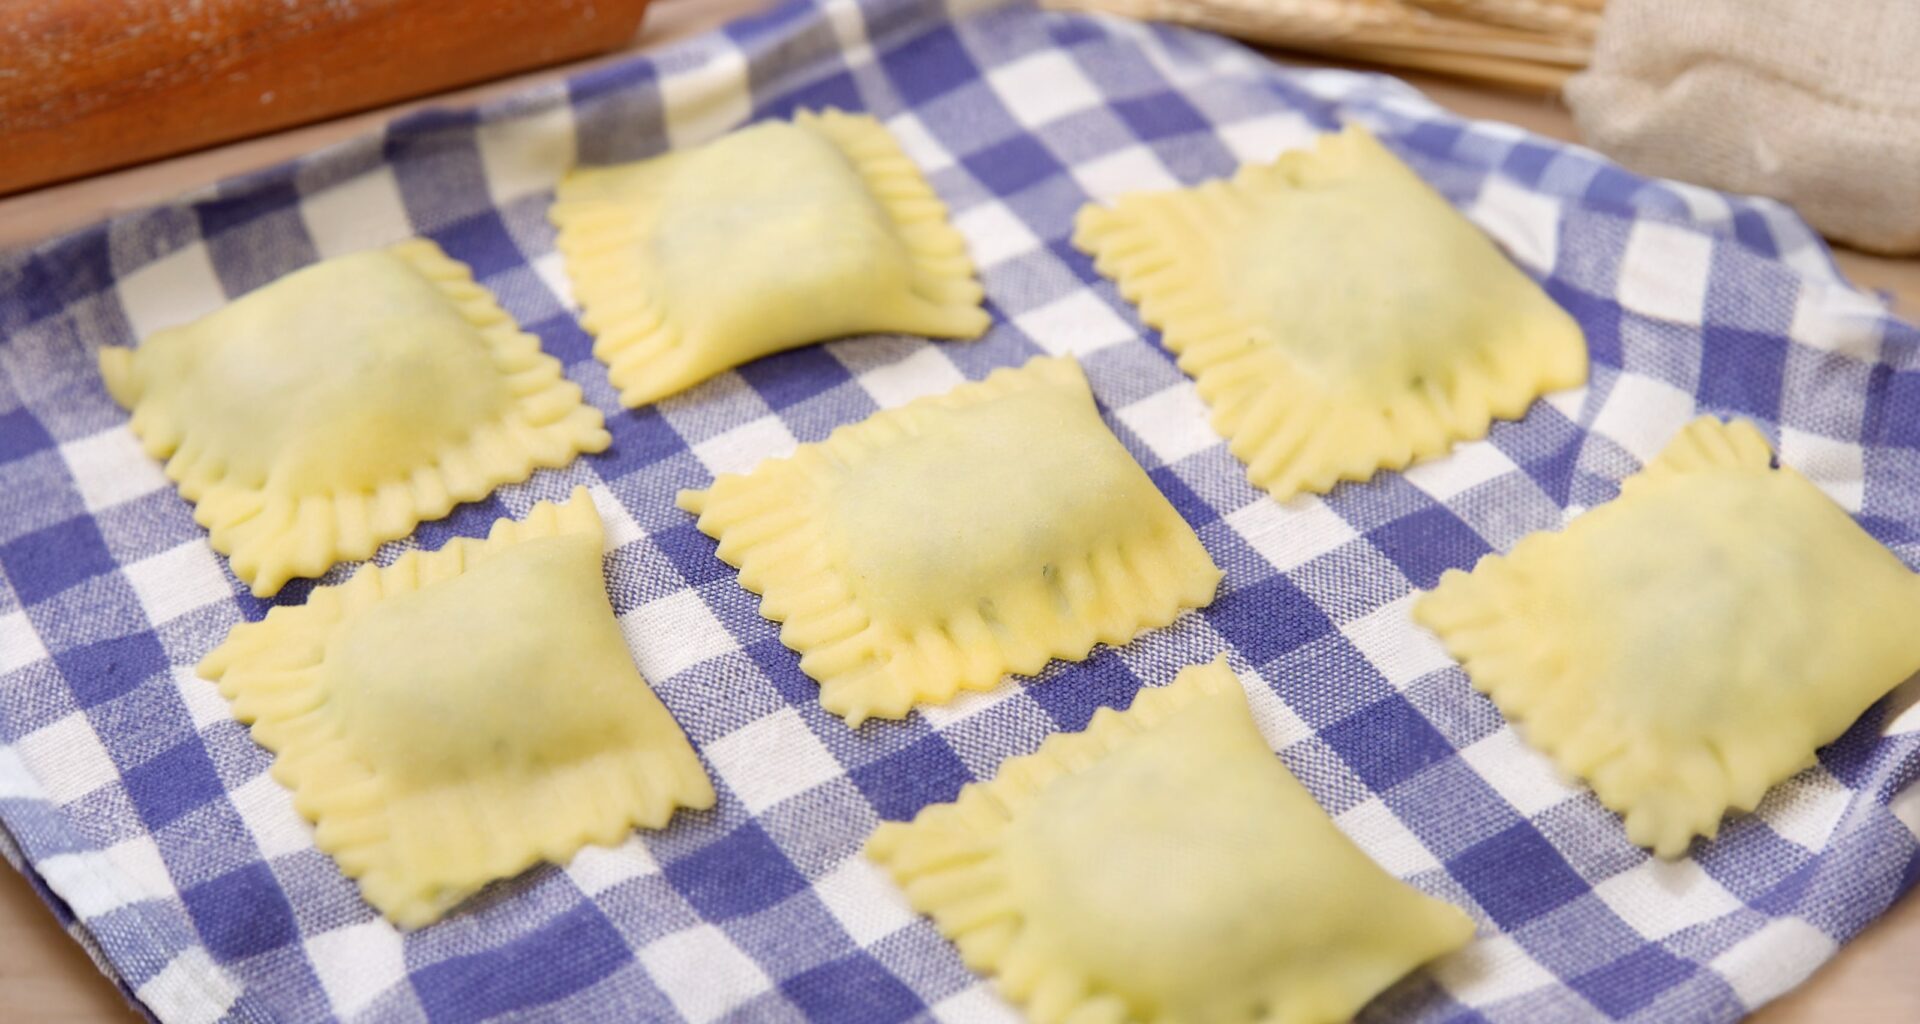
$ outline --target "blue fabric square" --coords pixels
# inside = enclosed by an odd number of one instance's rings
[[[34,604],[96,575],[113,571],[117,566],[94,519],[80,515],[0,545],[0,564],[22,604]]]
[[[769,639],[748,645],[744,648],[755,664],[767,677],[781,697],[790,704],[801,705],[817,701],[819,688],[817,683],[800,670],[798,654],[787,648],[777,639]]]
[[[1555,151],[1545,146],[1530,142],[1520,142],[1511,147],[1501,165],[1501,169],[1520,184],[1531,185],[1539,182],[1545,169],[1557,158]]]
[[[869,105],[862,94],[857,81],[851,74],[840,72],[820,79],[790,93],[781,94],[764,108],[764,113],[770,117],[789,118],[797,111],[831,109],[857,111],[866,109]]]
[[[1523,820],[1471,847],[1446,863],[1450,872],[1503,930],[1512,930],[1587,893],[1587,887],[1559,853],[1531,824]]]
[[[430,550],[438,550],[457,537],[484,538],[493,524],[504,518],[512,518],[494,493],[477,501],[460,503],[445,517],[420,523],[415,529],[414,536],[420,546]]]
[[[1449,157],[1465,131],[1462,125],[1444,122],[1422,122],[1412,126],[1410,130],[1396,136],[1397,140],[1406,147],[1415,151],[1438,157]]]
[[[452,958],[422,967],[412,974],[413,987],[429,1020],[437,1022],[475,1021],[555,1001],[598,982],[633,960],[633,953],[620,933],[597,908],[588,903],[565,912],[536,930],[481,952]]]
[[[128,794],[149,829],[156,831],[188,812],[223,796],[225,789],[202,741],[195,736],[124,772],[123,781]]]
[[[1771,258],[1779,255],[1779,247],[1766,217],[1757,210],[1747,208],[1735,210],[1733,217],[1733,226],[1736,239],[1762,256]]]
[[[1543,283],[1548,294],[1578,322],[1585,338],[1592,363],[1616,367],[1623,366],[1623,353],[1620,306],[1610,299],[1595,296],[1555,278]]]
[[[1209,503],[1192,490],[1171,466],[1163,466],[1150,471],[1148,475],[1162,493],[1194,530],[1221,519],[1219,512]]]
[[[1644,180],[1615,166],[1606,165],[1599,168],[1589,181],[1585,198],[1591,203],[1602,208],[1631,214],[1634,209],[1634,199],[1644,184]]]
[[[1701,406],[1723,412],[1734,412],[1769,420],[1778,419],[1787,357],[1787,341],[1783,338],[1757,332],[1709,325],[1704,330],[1699,396]]]
[[[21,409],[0,415],[0,462],[11,461],[54,448],[54,441],[39,420],[28,410]]]
[[[168,671],[168,660],[165,651],[154,634],[143,632],[112,638],[57,652],[53,656],[76,701],[81,707],[90,707],[122,695],[153,676]]]
[[[1455,751],[1443,735],[1403,697],[1396,695],[1369,705],[1322,731],[1321,738],[1333,747],[1373,792],[1384,792],[1435,763],[1451,757]]]
[[[1284,577],[1275,577],[1219,596],[1203,613],[1208,623],[1245,655],[1252,664],[1260,665],[1331,631],[1333,627],[1327,616],[1306,594]]]
[[[498,212],[484,212],[432,230],[430,235],[451,257],[464,263],[471,268],[476,279],[483,280],[492,275],[524,264],[525,260]]]
[[[269,867],[263,862],[246,866],[183,891],[182,897],[191,918],[208,950],[220,961],[232,961],[274,950],[298,939],[298,930],[288,901]]]
[[[758,824],[749,821],[719,840],[712,841],[690,855],[667,863],[663,870],[668,880],[704,918],[721,922],[763,910],[807,888],[807,884],[792,863]]]
[[[1885,366],[1876,368],[1869,381],[1866,434],[1869,439],[1886,444],[1909,448],[1920,448],[1920,370],[1896,370]]]
[[[928,32],[882,55],[880,61],[903,100],[909,105],[920,106],[945,94],[979,80],[979,72],[966,48],[952,28],[943,26]]]
[[[884,757],[852,770],[849,775],[871,803],[876,814],[883,820],[902,821],[910,819],[928,804],[948,802],[957,797],[963,785],[974,780],[965,765],[941,736],[929,733]],[[1036,690],[1059,684],[1055,682],[1037,684]]]
[[[591,359],[593,339],[572,316],[563,314],[539,322],[527,327],[528,332],[538,337],[545,352],[559,360],[566,367]]]
[[[72,306],[113,286],[115,278],[106,225],[96,225],[37,247],[25,260],[16,286],[8,289],[7,298],[18,301],[0,301],[0,328],[17,329],[67,311]],[[0,273],[0,284],[6,284],[5,274]]]
[[[668,558],[680,573],[687,585],[696,586],[727,579],[734,571],[717,557],[717,542],[703,533],[691,522],[651,534],[649,538]]]
[[[1162,92],[1113,103],[1113,110],[1136,136],[1144,141],[1154,141],[1173,136],[1193,134],[1212,134],[1211,126],[1193,105],[1176,93]]]
[[[292,182],[267,179],[257,181],[248,187],[232,190],[222,197],[195,204],[194,210],[198,218],[202,236],[209,239],[259,218],[276,212],[297,210],[300,197]]]
[[[689,449],[685,441],[655,407],[650,405],[636,410],[624,411],[606,418],[606,426],[613,439],[610,447],[602,453],[588,457],[602,477],[611,481]]]
[[[1684,982],[1698,969],[1657,946],[1646,946],[1601,968],[1570,980],[1569,984],[1612,1018],[1624,1019],[1656,1000],[1661,994]]]
[[[965,157],[963,163],[982,184],[1000,196],[1011,196],[1056,174],[1063,174],[1065,169],[1044,145],[1027,135],[1016,135],[1000,143]]]
[[[1052,680],[1027,686],[1026,694],[1047,711],[1061,731],[1077,732],[1085,728],[1096,711],[1103,707],[1122,709],[1129,705],[1143,685],[1116,652],[1109,648],[1097,648],[1089,658]]]
[[[782,982],[781,989],[809,1020],[826,1024],[891,1024],[911,1018],[925,1010],[925,1005],[909,988],[866,953],[858,952],[804,972]]]
[[[756,390],[772,410],[782,410],[827,391],[851,379],[844,365],[824,349],[815,344],[766,356],[739,367],[736,372]]]
[[[1368,540],[1385,555],[1420,589],[1431,589],[1444,571],[1451,568],[1470,569],[1479,558],[1491,551],[1485,541],[1456,515],[1443,506],[1435,505],[1390,521],[1367,534]]]

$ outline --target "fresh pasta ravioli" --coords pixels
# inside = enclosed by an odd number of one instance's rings
[[[1546,391],[1580,385],[1587,376],[1587,347],[1576,323],[1472,225],[1363,129],[1353,126],[1269,164],[1244,166],[1233,178],[1183,190],[1124,196],[1111,208],[1088,206],[1079,213],[1074,240],[1155,328],[1212,409],[1212,422],[1256,484],[1283,501],[1301,491],[1328,492],[1339,480],[1363,480],[1486,434],[1492,418],[1516,419]]]
[[[136,349],[102,348],[98,358],[109,392],[132,413],[131,428],[195,508],[195,517],[255,596],[270,597],[291,577],[320,575],[338,561],[368,559],[381,543],[408,535],[419,522],[446,516],[456,503],[481,499],[501,484],[525,480],[537,467],[562,467],[581,452],[601,452],[612,442],[599,412],[583,403],[580,390],[470,274],[431,242],[418,239],[322,262],[288,275],[191,324],[157,332]]]
[[[1210,601],[1221,575],[1191,529],[1103,424],[1082,371],[1071,358],[1043,358],[878,414],[743,475],[722,475],[709,490],[681,492],[680,503],[719,544],[719,557],[740,569],[740,585],[762,596],[761,614],[783,623],[781,640],[801,655],[801,669],[821,684],[822,705],[856,725],[870,716],[900,718],[916,703],[945,703],[960,689],[989,689],[1007,673],[1034,674],[1051,658],[1080,659],[1097,643],[1118,644]]]
[[[716,801],[710,781],[687,739],[636,669],[603,587],[601,521],[584,488],[565,503],[537,503],[524,521],[497,520],[485,541],[459,538],[436,552],[409,551],[388,567],[364,566],[343,584],[316,589],[305,605],[273,608],[261,622],[238,624],[198,669],[217,683],[257,742],[277,755],[270,773],[293,792],[298,810],[316,825],[316,841],[360,887],[369,904],[406,928],[429,924],[489,882],[514,875],[542,860],[564,863],[585,843],[614,844],[633,826],[662,828],[677,807],[706,809]]]
[[[1768,443],[1749,422],[1722,423],[1709,417],[1692,422],[1651,465],[1624,482],[1620,498],[1584,514],[1560,533],[1527,536],[1507,555],[1488,555],[1469,573],[1452,570],[1414,605],[1414,619],[1436,632],[1481,690],[1563,769],[1588,781],[1604,805],[1623,815],[1628,839],[1665,857],[1681,856],[1695,834],[1713,837],[1727,809],[1751,810],[1773,784],[1815,763],[1815,749],[1837,738],[1868,706],[1920,668],[1920,579],[1797,471],[1772,465]]]
[[[1269,748],[1252,720],[1239,682],[1224,661],[1184,669],[1169,687],[1141,691],[1126,712],[1101,709],[1083,732],[1050,736],[1034,754],[1005,761],[992,781],[967,785],[953,803],[929,806],[909,823],[883,823],[867,843],[866,854],[889,870],[913,905],[954,941],[969,968],[996,975],[998,985],[1039,1023],[1136,1021],[1193,1024],[1330,1024],[1348,1020],[1376,994],[1413,969],[1468,942],[1475,928],[1467,913],[1396,880],[1342,834]]]
[[[945,206],[885,129],[872,116],[800,111],[791,122],[757,123],[702,146],[624,165],[572,171],[560,185],[551,215],[583,320],[624,404],[633,408],[684,390],[722,371],[775,352],[850,334],[896,331],[945,338],[977,338],[989,323],[963,238],[947,223]]]

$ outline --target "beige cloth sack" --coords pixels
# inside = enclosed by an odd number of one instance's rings
[[[1634,170],[1787,201],[1824,235],[1863,249],[1892,253],[1920,252],[1920,0],[1609,0],[1589,70],[1571,80],[1564,92],[1586,141]]]

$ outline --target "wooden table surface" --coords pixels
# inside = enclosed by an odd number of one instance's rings
[[[233,174],[262,167],[363,132],[402,112],[421,106],[467,104],[626,55],[622,54],[520,76],[411,103],[339,119],[0,200],[0,248],[24,245],[119,211],[136,209]],[[22,878],[0,867],[0,1018],[76,1024],[120,1023],[139,1019],[74,941],[69,940]],[[1750,1024],[1820,1024],[1831,1021],[1887,1022],[1920,1020],[1920,894],[1912,893],[1800,987],[1753,1016]],[[1568,113],[1553,99],[1508,94],[1421,75],[1404,75],[1441,105],[1469,116],[1505,121],[1554,138],[1575,139]],[[712,27],[733,16],[765,6],[768,0],[658,0],[627,54]],[[1904,317],[1920,317],[1920,260],[1894,260],[1841,250],[1840,265],[1857,284],[1887,294]]]

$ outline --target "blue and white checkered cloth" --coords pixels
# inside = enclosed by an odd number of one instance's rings
[[[855,851],[879,819],[902,819],[1189,664],[1228,652],[1281,756],[1350,835],[1390,870],[1476,916],[1480,939],[1376,1001],[1367,1021],[1729,1021],[1801,980],[1920,875],[1920,732],[1901,732],[1890,700],[1690,859],[1660,864],[1626,843],[1618,819],[1529,751],[1406,611],[1439,574],[1604,500],[1698,410],[1754,418],[1798,466],[1911,565],[1920,563],[1920,334],[1841,281],[1819,240],[1781,206],[1633,176],[1586,151],[1446,114],[1392,79],[1286,68],[1207,35],[1016,7],[959,11],[930,0],[794,2],[722,32],[476,111],[426,112],[322,154],[0,259],[0,845],[123,988],[161,1019],[462,1021],[500,1014],[580,1020],[990,1021],[1010,1012]],[[192,667],[235,622],[265,612],[230,575],[101,386],[93,353],[192,317],[309,262],[419,233],[466,262],[606,413],[614,447],[421,527],[410,543],[433,548],[587,482],[609,517],[611,596],[641,666],[713,770],[719,806],[502,884],[440,924],[402,936],[362,903],[265,772],[269,759]],[[672,496],[871,414],[1041,352],[1078,355],[1112,427],[1227,570],[1215,604],[1135,643],[899,721],[845,728]],[[1534,273],[1583,324],[1593,357],[1592,381],[1430,464],[1282,505],[1250,487],[1165,350],[1065,238],[1086,201],[1222,176],[1348,120],[1363,121]],[[621,409],[576,320],[544,211],[567,165],[632,159],[708,138],[743,121],[827,104],[877,114],[930,176],[981,266],[995,326],[976,344],[866,337],[776,355],[637,413]]]

